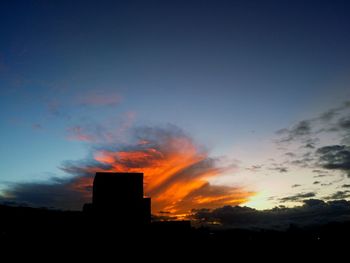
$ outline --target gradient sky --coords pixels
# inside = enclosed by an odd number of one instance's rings
[[[61,168],[64,161],[85,159],[90,153],[91,146],[106,141],[110,132],[117,143],[128,141],[128,134],[135,127],[174,124],[207,149],[210,156],[218,156],[234,163],[235,168],[211,180],[215,185],[238,185],[256,193],[246,205],[262,209],[282,204],[294,205],[307,197],[315,197],[331,201],[336,193],[343,198],[349,198],[349,127],[347,123],[349,117],[350,25],[350,1],[178,1],[1,1],[0,6],[0,189],[4,191],[18,183],[38,182],[69,176]],[[321,151],[323,146],[343,146],[338,159],[339,147],[332,152]],[[330,118],[322,117],[327,110],[333,114]],[[329,165],[334,160],[338,166]]]

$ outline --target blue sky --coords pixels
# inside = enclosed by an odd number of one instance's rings
[[[9,182],[28,182],[47,179],[53,176],[63,177],[68,176],[59,168],[63,161],[84,159],[90,153],[91,141],[77,138],[80,133],[99,136],[107,130],[123,133],[118,140],[122,140],[134,126],[155,126],[170,123],[182,128],[198,142],[207,147],[214,156],[227,156],[240,162],[240,168],[236,173],[243,177],[246,166],[269,159],[276,151],[277,130],[290,127],[305,119],[309,120],[330,109],[338,107],[349,97],[350,39],[349,30],[350,20],[349,16],[350,4],[345,1],[255,1],[75,1],[3,1],[0,5],[0,128],[1,188],[7,188]],[[239,179],[257,192],[269,180],[251,174],[252,179]],[[292,174],[287,181],[290,185],[297,176]]]

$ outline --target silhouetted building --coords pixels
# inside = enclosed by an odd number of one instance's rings
[[[100,207],[109,206],[109,207],[121,202],[126,203],[132,202],[134,204],[142,200],[144,195],[143,190],[143,173],[114,173],[98,172],[94,178],[93,187],[93,205]]]
[[[94,178],[93,187],[93,200],[92,204],[86,204],[84,207],[84,211],[102,217],[119,222],[139,224],[150,223],[151,217],[151,198],[144,198],[143,185],[143,173],[118,173],[98,172]]]

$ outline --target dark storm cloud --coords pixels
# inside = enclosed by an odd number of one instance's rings
[[[300,226],[304,226],[321,224],[325,224],[331,222],[341,222],[350,220],[350,202],[345,200],[341,200],[325,202],[317,199],[304,200],[304,204],[301,206],[290,208],[282,207],[278,207],[268,210],[258,210],[246,207],[237,207],[227,206],[212,210],[205,209],[194,211],[193,217],[200,221],[218,223],[225,228],[259,228],[282,229],[286,229],[292,224]]]
[[[301,193],[294,195],[285,197],[278,199],[282,202],[297,202],[302,201],[307,198],[315,197],[316,195],[316,193],[312,192],[308,192],[306,193]]]
[[[295,184],[290,187],[295,188],[302,186],[299,184]]]
[[[69,210],[80,210],[83,204],[90,201],[91,185],[79,186],[82,178],[78,177],[73,179],[61,179],[57,180],[53,179],[49,182],[35,183],[19,183],[10,185],[10,187],[1,194],[0,201],[4,203],[10,202],[14,204],[24,204],[35,207],[63,208]]]
[[[330,145],[332,146],[327,146],[317,149],[316,153],[319,159],[318,161],[320,166],[325,169],[332,170],[337,170],[345,172],[349,177],[350,175],[350,147],[345,145]]]

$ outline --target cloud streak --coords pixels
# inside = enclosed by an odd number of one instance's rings
[[[82,94],[77,100],[78,104],[85,106],[95,107],[108,106],[114,106],[118,105],[121,101],[121,96],[117,94],[113,93],[93,92],[91,92],[86,94]]]
[[[285,197],[278,199],[282,202],[299,202],[307,198],[315,197],[317,195],[313,192],[308,192],[306,193],[299,193],[295,195]]]
[[[67,139],[70,140],[76,141],[91,142],[95,140],[95,139],[93,135],[88,134],[88,132],[83,129],[84,128],[79,125],[77,125],[67,128],[67,134],[68,132]]]

